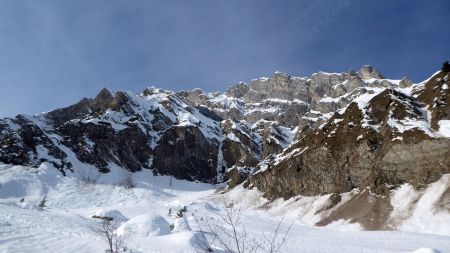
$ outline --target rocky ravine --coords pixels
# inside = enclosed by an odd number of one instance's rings
[[[106,173],[115,165],[132,172],[150,168],[156,174],[172,175],[178,179],[216,183],[228,180],[231,187],[243,182],[245,186],[255,187],[264,192],[266,197],[272,198],[347,192],[353,189],[369,187],[374,193],[385,194],[393,187],[405,183],[420,187],[435,181],[442,175],[450,172],[450,140],[445,130],[450,126],[449,87],[449,72],[440,71],[421,84],[412,84],[408,79],[396,80],[385,79],[376,69],[364,65],[358,72],[336,73],[319,72],[309,77],[293,77],[277,71],[272,77],[252,80],[250,84],[240,83],[231,87],[225,93],[206,93],[198,89],[176,92],[149,88],[138,94],[104,89],[93,99],[83,99],[72,106],[32,116],[21,115],[0,120],[0,162],[36,166],[44,162],[50,162],[63,173],[85,165]]]

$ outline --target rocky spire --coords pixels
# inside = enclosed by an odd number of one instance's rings
[[[358,76],[362,79],[368,79],[373,78],[378,79],[382,79],[384,78],[382,74],[377,70],[371,66],[369,65],[363,65],[358,72]]]

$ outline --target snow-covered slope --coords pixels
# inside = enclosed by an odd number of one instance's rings
[[[148,171],[132,173],[116,168],[108,174],[101,174],[88,169],[83,174],[74,173],[65,177],[49,164],[43,164],[38,169],[22,166],[0,165],[1,190],[0,195],[0,252],[102,252],[108,247],[102,235],[95,231],[100,221],[91,217],[97,214],[102,215],[119,212],[127,219],[120,219],[123,225],[119,230],[130,235],[126,245],[133,252],[197,252],[196,234],[199,228],[193,216],[206,218],[219,219],[218,214],[225,212],[224,202],[242,206],[242,212],[245,228],[252,239],[261,240],[272,233],[284,215],[282,226],[285,230],[294,219],[288,240],[281,252],[413,252],[421,248],[441,252],[450,252],[450,232],[446,229],[450,224],[450,220],[434,215],[435,221],[429,219],[432,212],[430,205],[448,184],[448,177],[442,179],[425,190],[418,192],[406,184],[394,192],[397,213],[396,218],[400,217],[409,202],[420,196],[417,207],[410,211],[414,214],[397,227],[402,231],[368,232],[360,231],[361,227],[343,220],[320,228],[311,227],[318,218],[316,211],[326,203],[328,196],[310,197],[303,197],[286,201],[279,200],[270,202],[262,197],[262,193],[254,189],[250,191],[239,187],[225,194],[217,191],[223,185],[213,185],[176,180],[166,176],[154,176]],[[169,214],[170,209],[172,214],[184,207],[187,209],[182,219]],[[167,224],[174,224],[174,231],[167,231]],[[215,252],[221,252],[219,244],[214,244]],[[46,201],[43,207],[38,207],[44,197]]]

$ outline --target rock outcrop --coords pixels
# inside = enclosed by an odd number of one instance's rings
[[[217,171],[218,161],[218,145],[204,136],[198,128],[193,126],[177,126],[170,128],[163,132],[158,144],[154,150],[152,168],[155,173],[167,175],[171,175],[178,179],[183,179],[193,181],[198,180],[206,182],[217,183],[218,172],[224,174],[226,168],[220,168]]]
[[[376,194],[386,194],[390,188],[407,182],[415,187],[423,187],[439,179],[443,174],[450,173],[450,139],[442,134],[437,127],[442,120],[448,120],[448,73],[440,72],[425,83],[415,87],[412,96],[389,88],[373,95],[367,94],[353,102],[346,108],[336,113],[322,125],[302,135],[298,141],[278,155],[259,164],[255,173],[250,176],[250,184],[264,192],[267,197],[272,198],[282,197],[287,198],[297,195],[315,195],[348,192],[355,188],[363,189],[369,187]]]

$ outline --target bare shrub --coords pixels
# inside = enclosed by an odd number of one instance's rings
[[[283,217],[273,232],[268,234],[264,233],[263,234],[264,240],[262,241],[257,241],[255,242],[258,248],[259,249],[263,252],[268,253],[276,253],[281,252],[282,245],[286,244],[286,243],[288,239],[288,235],[293,224],[293,220],[286,229],[283,232],[281,224],[282,225],[284,221],[284,217]]]
[[[198,252],[214,252],[212,248],[212,244],[214,243],[215,238],[212,233],[209,232],[203,229],[198,218],[194,215],[192,216],[199,230],[194,232],[195,243],[194,247],[197,253]],[[209,230],[209,226],[207,226],[208,231]]]
[[[263,233],[263,240],[258,240],[250,237],[243,224],[241,218],[241,206],[235,207],[233,203],[225,206],[225,213],[217,213],[218,218],[205,217],[200,220],[195,215],[193,217],[198,229],[194,234],[194,237],[196,241],[195,247],[197,252],[214,252],[213,245],[217,244],[227,252],[232,253],[250,253],[254,252],[279,253],[281,249],[286,243],[288,239],[288,235],[293,223],[292,221],[287,228],[283,230],[282,226],[285,222],[283,217],[274,230],[270,233]]]
[[[129,252],[126,246],[126,243],[128,238],[124,235],[118,235],[117,230],[120,225],[118,221],[106,219],[102,219],[100,226],[93,228],[93,231],[101,236],[108,244],[108,249],[104,252],[111,253],[118,253]]]

